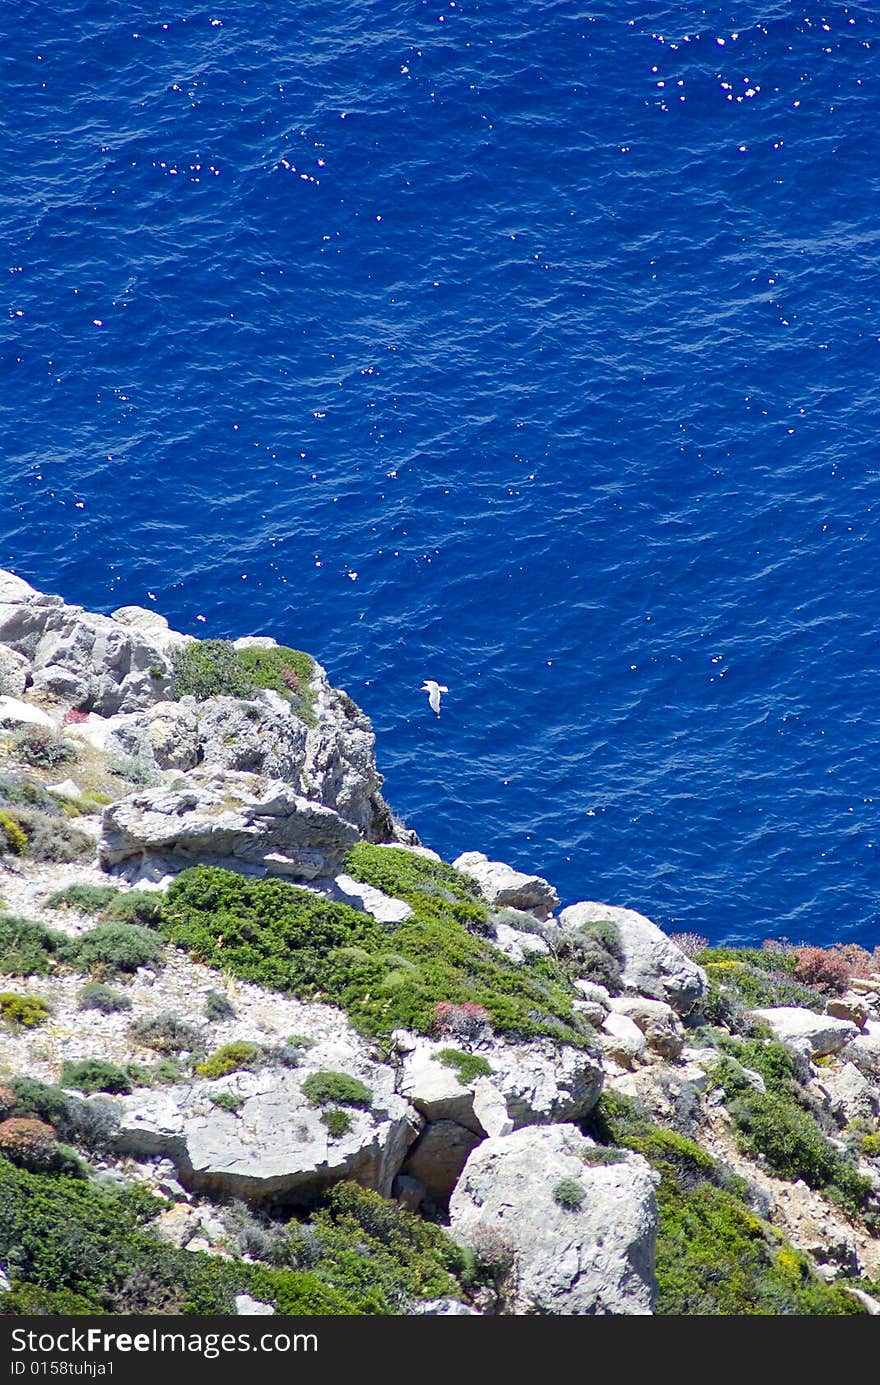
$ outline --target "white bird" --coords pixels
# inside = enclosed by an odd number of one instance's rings
[[[427,691],[429,695],[429,705],[438,718],[440,715],[440,697],[441,693],[448,693],[449,689],[444,685],[439,685],[435,680],[426,680],[423,684],[420,690]]]

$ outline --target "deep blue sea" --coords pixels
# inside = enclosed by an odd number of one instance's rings
[[[472,848],[551,877],[566,902],[588,897],[640,908],[666,927],[742,942],[771,937],[880,944],[880,156],[880,8],[867,4],[451,0],[242,0],[144,5],[104,0],[5,0],[0,9],[0,440],[0,565],[93,610],[142,603],[201,637],[264,633],[312,651],[373,719],[388,801],[445,857]],[[426,677],[449,685],[438,722],[419,687]]]

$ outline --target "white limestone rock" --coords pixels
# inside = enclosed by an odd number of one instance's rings
[[[812,1056],[823,1056],[837,1052],[860,1032],[852,1021],[827,1015],[818,1015],[811,1011],[800,1007],[770,1007],[755,1009],[749,1013],[769,1026],[775,1039],[792,1049],[802,1048],[807,1045]]]
[[[392,1183],[421,1124],[404,1100],[393,1091],[393,1072],[382,1065],[371,1066],[366,1072],[359,1064],[356,1074],[371,1088],[373,1099],[369,1110],[346,1107],[352,1127],[346,1134],[334,1139],[301,1089],[312,1068],[239,1072],[213,1081],[199,1081],[161,1089],[139,1089],[119,1101],[122,1120],[116,1143],[117,1151],[141,1157],[164,1154],[174,1161],[181,1182],[188,1190],[252,1200],[275,1198],[306,1204],[335,1182],[349,1178],[390,1197]],[[236,1113],[217,1108],[210,1099],[226,1090],[244,1100]]]
[[[526,1125],[583,1120],[595,1106],[602,1088],[602,1065],[592,1053],[569,1046],[558,1046],[548,1039],[509,1045],[499,1040],[481,1044],[476,1055],[486,1060],[493,1072],[462,1083],[455,1067],[443,1062],[439,1055],[452,1045],[410,1035],[410,1046],[402,1059],[398,1091],[430,1121],[451,1120],[480,1136],[502,1134],[506,1123],[513,1129]]]
[[[349,848],[358,840],[358,830],[331,809],[299,797],[290,785],[242,772],[199,770],[190,772],[186,789],[151,788],[132,794],[109,805],[103,813],[99,860],[104,869],[125,866],[140,870],[147,864],[161,871],[175,871],[196,863],[218,864],[307,880],[337,872]]]
[[[335,898],[353,908],[369,914],[379,922],[394,924],[402,922],[412,916],[413,910],[405,901],[386,895],[377,888],[358,881],[346,873],[339,873],[333,881],[333,894]]]
[[[686,1015],[707,990],[708,982],[705,972],[683,953],[671,939],[646,917],[634,911],[585,900],[561,910],[558,921],[565,931],[576,931],[591,924],[606,921],[613,925],[617,935],[622,959],[621,978],[627,990],[650,998],[667,1002],[680,1015]]]
[[[646,1315],[652,1313],[655,1296],[654,1263],[657,1217],[654,1189],[659,1178],[640,1155],[615,1150],[616,1163],[589,1163],[590,1158],[604,1157],[572,1124],[524,1128],[508,1136],[484,1141],[470,1156],[450,1200],[450,1232],[457,1241],[478,1253],[491,1245],[498,1260],[510,1263],[501,1285],[503,1311],[508,1314],[601,1315]],[[562,1207],[553,1194],[562,1180],[573,1180],[584,1192],[579,1207]]]
[[[533,914],[538,919],[546,919],[559,904],[559,898],[554,888],[540,876],[524,874],[501,862],[490,861],[482,852],[465,852],[453,862],[454,868],[476,880],[487,903],[499,907],[509,907]]]
[[[24,696],[29,676],[30,664],[26,657],[20,654],[8,645],[0,644],[0,694],[18,699]]]
[[[621,996],[610,1001],[611,1007],[617,1014],[626,1016],[634,1022],[644,1035],[649,1048],[670,1062],[677,1059],[683,1050],[686,1036],[681,1022],[672,1007],[661,1001],[647,999],[640,996],[635,997]]]
[[[45,694],[106,716],[150,705],[170,695],[172,666],[160,647],[137,628],[65,603],[61,597],[41,593],[6,571],[0,574],[0,641],[29,661],[29,691],[35,696]]]

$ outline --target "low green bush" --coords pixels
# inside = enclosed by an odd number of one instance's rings
[[[332,1107],[321,1110],[320,1117],[332,1139],[340,1139],[351,1130],[351,1116],[344,1110],[337,1107]]]
[[[591,1120],[595,1137],[641,1153],[661,1175],[657,1193],[659,1220],[656,1251],[657,1313],[663,1315],[850,1315],[863,1311],[841,1284],[826,1285],[814,1274],[807,1256],[792,1249],[782,1236],[749,1208],[745,1183],[717,1165],[710,1155],[692,1140],[651,1123],[637,1102],[614,1093],[603,1093]]]
[[[17,818],[8,811],[0,811],[0,853],[6,852],[16,855],[22,855],[26,850],[28,843],[28,837]]]
[[[5,812],[4,837],[7,843],[6,849],[33,860],[48,862],[75,862],[88,860],[95,855],[95,841],[80,829],[67,821],[65,808],[50,800],[46,808],[18,806]]]
[[[41,923],[13,915],[0,915],[0,974],[21,976],[46,975],[52,966],[60,957],[67,943],[65,936],[49,929]]]
[[[166,1055],[176,1054],[184,1051],[192,1053],[204,1049],[201,1031],[180,1016],[170,1012],[164,1012],[158,1015],[140,1017],[133,1021],[128,1030],[129,1036],[136,1044],[154,1049],[158,1053]]]
[[[229,999],[224,993],[217,991],[210,991],[206,997],[204,1008],[204,1014],[211,1022],[220,1022],[235,1018],[236,1013],[234,1007]]]
[[[567,1177],[557,1182],[553,1189],[553,1199],[558,1205],[567,1210],[574,1210],[580,1207],[586,1196],[586,1190],[575,1178]]]
[[[225,1090],[212,1095],[210,1098],[212,1104],[219,1109],[226,1111],[233,1114],[237,1114],[244,1104],[245,1099],[241,1096],[228,1090]]]
[[[53,768],[77,759],[78,748],[75,743],[62,738],[48,726],[28,725],[14,734],[11,751],[18,759],[31,766],[42,768]]]
[[[237,652],[231,641],[210,639],[179,646],[172,654],[174,670],[174,696],[178,699],[189,694],[199,700],[217,696],[248,698],[261,689],[273,689],[290,702],[295,712],[311,725],[315,719],[313,704],[315,694],[312,685],[314,665],[309,655],[281,645],[269,648],[251,647]]]
[[[443,1048],[438,1055],[439,1061],[444,1065],[453,1069],[461,1083],[466,1085],[480,1076],[492,1076],[493,1069],[487,1060],[481,1056],[451,1048]]]
[[[83,987],[78,994],[77,1002],[79,1010],[96,1010],[105,1014],[115,1013],[131,1009],[132,1003],[131,999],[103,983],[97,982],[92,982]]]
[[[318,1107],[333,1103],[358,1107],[368,1109],[372,1103],[372,1092],[363,1082],[344,1073],[330,1070],[321,1070],[310,1074],[303,1083],[302,1090],[311,1105]]]
[[[90,916],[102,914],[122,893],[117,887],[110,885],[98,885],[87,883],[79,883],[70,885],[47,896],[45,900],[46,908],[71,910]]]
[[[261,1235],[247,1233],[247,1253],[266,1251],[275,1264],[254,1264],[176,1248],[152,1236],[148,1224],[164,1206],[142,1185],[118,1190],[64,1174],[27,1172],[0,1157],[0,1260],[13,1282],[12,1293],[0,1300],[0,1312],[29,1313],[42,1302],[53,1312],[107,1312],[117,1315],[164,1313],[229,1316],[234,1313],[234,1296],[242,1292],[272,1304],[279,1314],[336,1316],[401,1313],[414,1298],[460,1297],[469,1259],[443,1231],[365,1189],[349,1184],[338,1185],[307,1223],[282,1230],[267,1224]]]
[[[154,765],[147,759],[120,755],[105,760],[105,768],[109,774],[126,782],[136,787],[152,787],[161,782],[161,776]]]
[[[38,996],[24,995],[12,992],[0,992],[0,1017],[7,1023],[19,1028],[33,1028],[43,1023],[48,1019],[50,1011],[46,1002]]]
[[[162,959],[162,940],[153,932],[138,925],[115,922],[101,923],[70,942],[65,949],[65,959],[82,971],[97,969],[108,972],[134,973],[139,967],[150,966],[155,967]]]
[[[63,1064],[60,1079],[61,1087],[72,1087],[87,1093],[97,1092],[126,1093],[131,1091],[131,1082],[125,1072],[114,1064],[98,1058],[91,1058],[75,1061],[67,1061]]]
[[[707,1020],[728,1023],[732,1019],[737,1027],[743,1010],[779,1006],[792,1006],[810,1009],[817,1013],[823,1013],[827,997],[818,989],[802,984],[792,975],[797,962],[797,953],[780,949],[708,948],[697,954],[696,961],[705,969],[710,982],[710,995],[700,1003],[700,1010]]]
[[[24,1077],[17,1077],[10,1083],[15,1102],[9,1114],[42,1120],[54,1127],[60,1139],[69,1142],[90,1152],[100,1153],[108,1148],[119,1126],[119,1116],[114,1103],[99,1099],[84,1101],[57,1087]]]
[[[264,1059],[264,1050],[260,1045],[246,1041],[235,1041],[219,1048],[205,1060],[197,1065],[196,1072],[200,1076],[211,1081],[236,1071],[253,1069]]]
[[[270,989],[288,991],[304,999],[323,999],[345,1010],[354,1026],[366,1036],[388,1035],[397,1026],[433,1034],[437,1004],[482,1007],[497,1032],[524,1037],[546,1036],[585,1048],[591,1032],[571,1008],[577,993],[552,959],[540,958],[527,968],[518,967],[468,927],[486,912],[473,898],[473,883],[447,866],[399,850],[359,844],[348,858],[347,869],[357,878],[395,892],[415,910],[412,917],[399,924],[383,926],[368,915],[278,880],[256,880],[214,867],[195,867],[181,873],[171,886],[164,906],[163,934],[200,961]]]

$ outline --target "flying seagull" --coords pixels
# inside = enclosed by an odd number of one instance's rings
[[[429,695],[429,705],[438,718],[440,715],[440,697],[441,693],[446,693],[450,690],[444,685],[439,685],[435,680],[426,680],[423,684],[420,690],[427,691]]]

